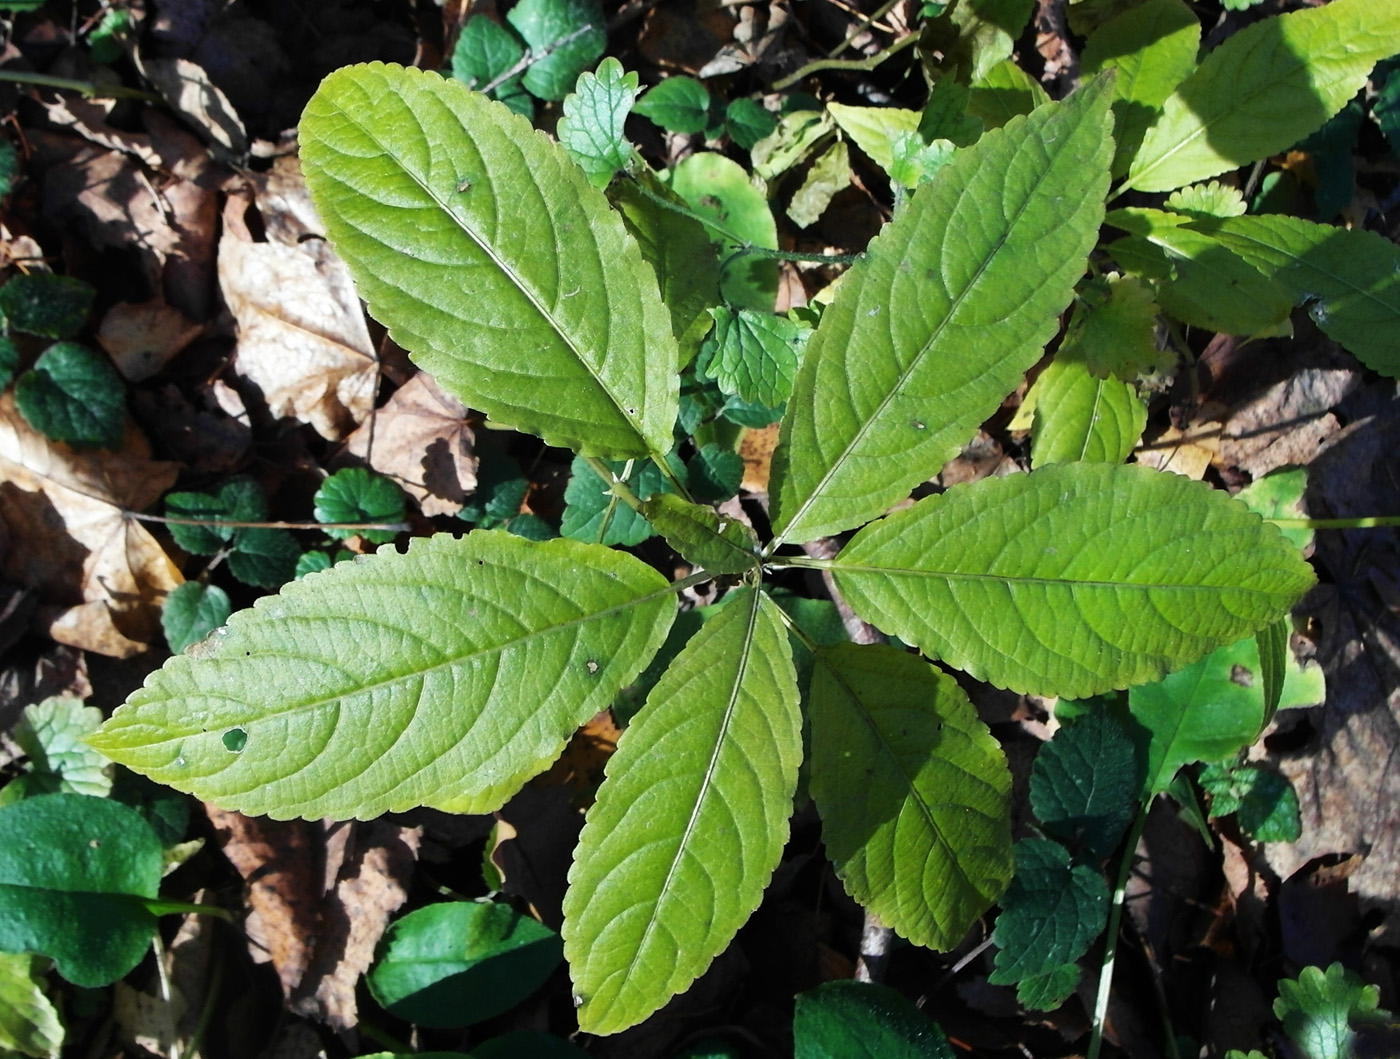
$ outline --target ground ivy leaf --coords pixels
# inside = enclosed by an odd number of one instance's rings
[[[661,493],[642,504],[645,515],[672,547],[689,562],[714,573],[744,573],[757,568],[759,560],[757,540],[752,530],[742,522],[730,516],[721,516],[712,508],[690,503],[674,495]]]
[[[401,523],[406,516],[404,492],[394,481],[361,467],[345,468],[326,478],[313,497],[315,519],[321,523]],[[333,538],[342,539],[358,536],[375,543],[385,543],[398,535],[396,530],[376,529],[328,528],[324,532]]]
[[[1082,970],[1078,964],[1073,962],[1060,965],[1042,973],[1025,977],[1017,982],[1017,998],[1021,1005],[1029,1010],[1050,1011],[1058,1008],[1074,991],[1082,976]]]
[[[1134,387],[1114,377],[1097,378],[1064,347],[1067,356],[1058,355],[1035,382],[1032,455],[1034,467],[1073,461],[1124,462],[1138,443],[1147,420],[1147,408]]]
[[[307,182],[327,231],[374,315],[447,392],[496,419],[592,456],[628,457],[669,450],[677,403],[675,340],[652,273],[606,200],[558,145],[531,129],[528,122],[460,84],[432,73],[382,64],[343,67],[324,80],[303,114],[299,137]]]
[[[0,391],[8,387],[20,365],[21,359],[19,350],[12,339],[7,335],[0,334]]]
[[[861,646],[845,643],[817,650],[810,695],[812,759],[810,787],[822,818],[824,843],[847,892],[888,926],[917,944],[941,950],[952,949],[1002,892],[1011,878],[1010,777],[1005,756],[954,679],[915,656],[885,645]]]
[[[579,76],[575,91],[565,98],[556,132],[560,142],[583,169],[594,187],[606,187],[614,173],[626,166],[632,155],[632,148],[624,133],[624,122],[639,92],[637,73],[626,73],[618,59],[607,57],[598,67],[596,73],[585,72]]]
[[[699,133],[706,129],[710,121],[711,98],[707,89],[699,82],[689,76],[675,75],[666,79],[649,89],[635,108],[635,112],[670,131],[685,134]]]
[[[1083,718],[1060,728],[1037,754],[1030,781],[1031,808],[1049,835],[1071,844],[1079,842],[1096,858],[1108,857],[1137,813],[1142,796],[1144,767],[1134,741],[1121,722],[1107,709],[1091,709]]]
[[[1201,35],[1200,21],[1183,0],[1146,0],[1106,21],[1088,38],[1080,60],[1086,77],[1112,67],[1117,73],[1114,104],[1116,149],[1112,165],[1113,176],[1122,176],[1141,145],[1144,133],[1160,113],[1161,107],[1180,83],[1195,70]]]
[[[848,272],[808,344],[783,427],[773,472],[774,522],[782,540],[805,541],[844,530],[875,517],[941,468],[1016,384],[1053,334],[1097,234],[1112,142],[1107,119],[1111,78],[1084,87],[1064,104],[1051,104],[960,151],[871,243],[865,258]]]
[[[1241,192],[1233,186],[1213,180],[1207,183],[1190,185],[1173,192],[1165,201],[1166,208],[1170,211],[1200,219],[1211,218],[1225,218],[1244,215],[1248,209]]]
[[[1211,815],[1215,817],[1236,814],[1241,830],[1259,842],[1296,842],[1301,836],[1300,809],[1295,788],[1286,777],[1270,768],[1256,765],[1239,765],[1232,761],[1224,764],[1207,765],[1198,777],[1202,789],[1211,796]]]
[[[61,975],[76,986],[97,987],[108,985],[129,973],[148,952],[157,921],[141,899],[156,897],[162,868],[162,851],[159,839],[139,813],[110,799],[59,793],[28,798],[0,809],[0,951],[38,953],[53,958]]]
[[[774,406],[781,405],[789,398],[807,331],[788,318],[744,309],[735,310],[720,306],[710,311],[715,326],[703,345],[699,367],[727,395],[738,395],[744,402]]]
[[[757,102],[744,96],[730,102],[726,108],[725,117],[726,129],[736,145],[745,150],[750,150],[755,144],[773,133],[777,126],[777,118]]]
[[[56,696],[25,708],[13,730],[14,740],[29,759],[29,775],[46,778],[51,791],[106,797],[112,790],[112,766],[104,756],[84,743],[84,738],[96,731],[102,721],[102,712],[98,708],[86,706],[79,699]]]
[[[1400,51],[1400,7],[1363,0],[1336,0],[1328,5],[1267,18],[1242,29],[1212,51],[1164,103],[1160,118],[1148,129],[1132,161],[1124,187],[1144,191],[1167,191],[1237,168],[1291,147],[1334,116],[1362,87],[1375,63]]]
[[[846,980],[829,982],[796,997],[793,1024],[794,1059],[955,1059],[955,1054],[939,1026],[901,994],[884,985]]]
[[[1065,356],[1082,362],[1092,375],[1105,379],[1112,375],[1124,380],[1153,372],[1167,373],[1175,363],[1175,355],[1168,350],[1157,350],[1155,341],[1158,307],[1149,288],[1135,277],[1111,275],[1105,279],[1092,281],[1081,291],[1068,332],[1056,357]]]
[[[212,632],[226,623],[232,611],[230,599],[222,588],[190,580],[179,586],[168,595],[162,607],[161,620],[166,639],[172,653],[179,654],[192,644],[200,642]]]
[[[1143,467],[1085,463],[1052,465],[1026,475],[987,479],[921,500],[859,532],[831,564],[837,585],[864,620],[981,679],[1024,692],[1079,697],[1154,680],[1285,615],[1315,580],[1311,569],[1279,532],[1243,506],[1201,483]]]
[[[526,779],[521,769],[556,757],[568,737],[637,674],[663,641],[674,611],[672,593],[662,576],[628,555],[564,540],[535,543],[500,531],[475,531],[457,540],[446,535],[413,541],[405,555],[388,550],[294,581],[239,614],[195,656],[174,656],[89,741],[108,756],[169,786],[253,815],[359,818],[494,790],[498,800],[470,811],[487,812],[503,803],[502,782]],[[223,738],[240,729],[247,737],[243,751],[230,753]]]
[[[264,588],[276,588],[295,577],[301,549],[294,536],[288,531],[275,528],[249,527],[241,530],[236,537],[236,548],[227,558],[228,567],[233,576],[243,583]],[[394,533],[387,531],[361,531],[364,537],[371,540],[381,537],[392,539]],[[329,531],[333,536],[342,531]],[[399,509],[402,518],[402,505]]]
[[[20,376],[15,388],[15,399],[21,413],[31,426],[50,438],[77,447],[99,447],[111,450],[120,449],[125,431],[126,410],[124,382],[107,358],[75,342],[64,341],[53,344],[38,358],[33,368]]]
[[[1358,229],[1342,229],[1285,216],[1250,216],[1197,222],[1192,226],[1210,235],[1287,289],[1293,300],[1304,304],[1321,330],[1342,345],[1368,367],[1392,378],[1400,377],[1400,249],[1378,234]]]
[[[523,76],[524,87],[539,98],[546,100],[561,100],[575,84],[580,74],[594,64],[603,54],[606,44],[606,20],[599,0],[522,0],[511,8],[506,17],[530,47],[533,61]]]
[[[744,467],[743,458],[731,448],[713,443],[702,446],[686,464],[689,489],[695,499],[711,503],[720,503],[736,495],[741,483]]]
[[[78,333],[83,326],[95,295],[94,287],[76,278],[37,271],[17,274],[0,288],[0,314],[12,330],[47,338],[66,339]]]
[[[1083,865],[1071,866],[1069,853],[1057,843],[1042,839],[1022,840],[1015,845],[1016,875],[1001,902],[1002,909],[992,935],[999,948],[989,982],[1008,985],[1028,977],[1044,974],[1079,959],[1104,929],[1109,893],[1100,873]]]
[[[252,479],[240,476],[225,482],[216,493],[176,492],[168,494],[165,499],[165,515],[172,518],[207,520],[211,525],[195,525],[170,522],[167,527],[175,543],[184,550],[195,555],[213,555],[222,550],[234,540],[242,527],[220,523],[257,522],[266,519],[266,501],[261,489]]]
[[[7,139],[2,139],[0,143],[0,198],[9,195],[22,169],[18,154],[13,144]]]
[[[1309,1059],[1353,1055],[1353,1020],[1362,1023],[1378,1019],[1379,990],[1339,963],[1333,963],[1326,970],[1313,966],[1304,968],[1297,979],[1284,979],[1279,982],[1279,995],[1273,1006],[1275,1015],[1281,1020],[1285,1031]]]
[[[516,66],[524,58],[525,47],[513,32],[488,17],[478,14],[468,20],[458,39],[452,55],[452,76],[471,87],[480,89]],[[522,85],[522,74],[516,74],[502,83],[489,94],[516,112],[528,118],[533,115],[534,103]]]
[[[647,703],[621,738],[580,838],[564,904],[564,945],[585,1033],[612,1033],[641,1021],[690,984],[729,943],[757,905],[785,843],[802,749],[798,691],[786,631],[775,603],[762,593],[746,589],[697,632],[650,694]]]
[[[377,960],[364,979],[376,1001],[391,1014],[415,1024],[438,1028],[454,1028],[475,1024],[509,1010],[540,987],[563,958],[559,937],[551,930],[505,904],[472,901],[436,902],[395,921],[386,933]]]

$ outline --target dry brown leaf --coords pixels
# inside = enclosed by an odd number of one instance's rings
[[[97,341],[109,355],[123,377],[132,382],[142,381],[158,373],[177,354],[202,333],[203,327],[160,298],[141,303],[119,302],[106,313],[97,332]]]
[[[226,229],[219,245],[218,272],[224,298],[237,321],[239,333],[235,370],[260,389],[271,414],[304,420],[330,441],[340,439],[371,413],[377,382],[378,366],[362,310],[343,264],[322,241],[309,242],[301,247],[249,241],[239,218],[247,205],[234,198],[226,212]]]
[[[1202,479],[1210,466],[1219,458],[1221,446],[1220,424],[1212,421],[1194,424],[1185,432],[1171,426],[1152,443],[1139,449],[1136,454],[1136,462],[1159,470],[1172,472],[1196,480]]]
[[[178,465],[152,461],[143,436],[130,427],[122,452],[77,451],[39,435],[19,414],[9,393],[0,397],[0,512],[11,540],[4,567],[6,578],[35,590],[41,599],[40,618],[50,636],[63,643],[119,658],[138,654],[160,637],[159,608],[166,594],[184,581],[181,573],[142,524],[125,517],[122,510],[143,511],[175,483]]]
[[[768,489],[772,459],[778,443],[779,424],[775,423],[759,429],[744,429],[738,451],[744,462],[744,471],[740,488],[752,493],[766,494]]]
[[[186,59],[144,58],[137,52],[134,57],[139,70],[157,89],[172,107],[224,160],[235,161],[246,156],[249,142],[246,130],[230,102],[200,66]]]
[[[1361,381],[1360,373],[1354,370],[1307,368],[1271,387],[1261,395],[1238,406],[1229,414],[1220,446],[1220,462],[1248,471],[1256,479],[1279,467],[1306,464],[1317,454],[1323,442],[1341,429],[1339,421],[1330,413]]]
[[[394,480],[418,502],[425,517],[456,514],[476,487],[478,459],[474,454],[474,434],[465,421],[466,407],[442,391],[427,372],[420,372],[399,390],[347,439],[345,453],[367,462],[375,471]]]

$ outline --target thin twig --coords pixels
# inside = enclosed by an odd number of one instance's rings
[[[0,70],[0,81],[53,89],[76,92],[87,98],[130,98],[156,103],[164,103],[163,97],[146,91],[119,85],[107,85],[89,81],[80,81],[36,72]]]
[[[796,84],[811,74],[826,70],[857,71],[868,71],[874,69],[896,54],[917,43],[920,34],[912,33],[879,53],[861,60],[847,60],[827,59],[815,60],[806,64],[792,74],[777,81],[772,86],[773,91],[781,91]]]

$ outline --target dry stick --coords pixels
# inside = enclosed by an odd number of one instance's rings
[[[851,45],[853,41],[863,33],[870,29],[872,25],[891,11],[897,6],[900,0],[888,0],[879,9],[868,16],[863,16],[840,44],[827,53],[827,59],[834,59]]]
[[[812,74],[825,70],[864,71],[871,71],[896,54],[915,44],[919,38],[919,33],[912,33],[879,53],[862,60],[847,60],[825,59],[809,62],[792,74],[777,81],[772,86],[773,91],[781,91],[792,86]]]
[[[886,975],[894,933],[892,928],[884,925],[873,913],[866,911],[861,935],[860,952],[855,971],[855,980],[867,982],[881,982]],[[822,569],[821,575],[828,594],[837,608],[850,639],[857,644],[886,643],[886,637],[878,629],[862,620],[851,608],[839,592],[830,569]],[[834,560],[839,550],[839,544],[831,537],[824,537],[802,545],[804,552],[813,559]]]

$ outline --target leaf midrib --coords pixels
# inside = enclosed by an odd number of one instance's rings
[[[507,264],[485,240],[428,184],[405,165],[383,142],[378,136],[342,107],[340,112],[378,147],[385,157],[419,187],[451,220],[492,262],[530,302],[556,335],[562,340],[580,365],[584,367],[598,388],[613,405],[620,417],[649,452],[651,447],[642,436],[639,428],[627,413],[625,404],[619,401],[597,371],[588,361],[572,337],[546,308],[534,290],[514,268]],[[431,139],[420,121],[419,128],[427,140]],[[492,184],[492,193],[497,196],[499,191]]]
[[[1192,584],[1167,584],[1146,582],[1079,580],[1057,577],[1044,577],[920,569],[907,567],[870,565],[842,562],[839,558],[823,565],[838,575],[845,573],[874,574],[884,576],[906,576],[953,581],[983,581],[1019,586],[1055,586],[1121,590],[1206,592],[1218,595],[1229,591],[1271,596],[1284,594],[1279,592],[1247,588],[1231,583],[1216,585]]]

